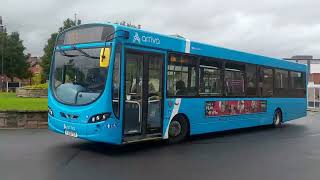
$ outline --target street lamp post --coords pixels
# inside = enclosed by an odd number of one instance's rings
[[[6,36],[2,35],[2,51],[1,56],[2,54],[1,61],[1,89],[3,92],[4,84],[4,51],[5,37]],[[3,33],[5,33],[5,25],[0,24],[2,25],[0,25],[2,32]]]

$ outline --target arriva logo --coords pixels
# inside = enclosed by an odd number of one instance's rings
[[[135,32],[135,34],[133,38],[133,43],[138,43],[140,44],[142,42],[146,43],[157,44],[159,45],[160,44],[160,40],[161,39],[157,38],[150,36],[144,36],[144,35],[140,37],[138,33],[139,32]]]
[[[139,35],[136,31],[135,34],[133,38],[133,42],[136,43],[141,43],[141,40]]]

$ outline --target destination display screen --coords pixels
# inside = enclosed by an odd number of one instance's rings
[[[81,43],[100,42],[105,41],[106,37],[114,32],[114,28],[111,26],[105,26],[91,25],[89,26],[81,26],[78,28],[76,28],[66,32],[59,37],[57,44],[60,45],[80,44]],[[112,38],[112,35],[111,37],[108,38]]]

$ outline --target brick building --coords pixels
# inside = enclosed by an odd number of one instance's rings
[[[28,57],[27,61],[30,65],[29,71],[30,70],[33,76],[40,75],[42,71],[41,62],[41,58],[37,57],[34,57],[29,54],[28,53]],[[33,78],[27,79],[22,79],[14,77],[13,80],[15,82],[20,82],[22,86],[29,85],[33,84],[32,79]],[[5,89],[6,84],[7,80],[9,83],[10,79],[5,75],[2,76],[2,78],[0,74],[0,91]],[[2,80],[3,80],[4,85],[1,86],[1,85]]]
[[[320,84],[320,73],[311,73],[309,76],[309,82],[314,82],[314,84]]]
[[[36,75],[41,74],[42,70],[42,68],[40,64],[41,64],[41,58],[37,57],[33,57],[29,54],[28,53],[28,57],[27,61],[30,65],[30,70],[33,75]]]

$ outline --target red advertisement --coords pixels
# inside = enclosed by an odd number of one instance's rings
[[[210,117],[211,116],[235,115],[240,114],[250,114],[254,113],[265,112],[266,110],[266,101],[264,100],[232,100],[230,101],[208,101],[206,102],[206,106],[205,115]]]

